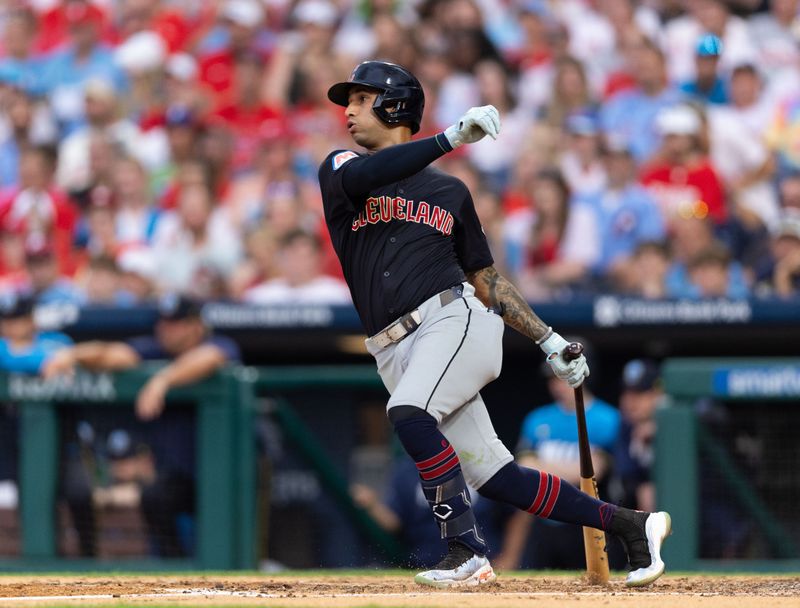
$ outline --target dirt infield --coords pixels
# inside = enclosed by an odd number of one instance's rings
[[[627,590],[619,577],[606,587],[586,585],[579,577],[559,576],[526,576],[504,575],[492,586],[456,592],[429,590],[416,586],[405,573],[385,575],[316,575],[310,573],[293,575],[233,576],[111,576],[10,576],[0,577],[0,606],[127,605],[261,605],[295,607],[396,606],[452,607],[465,608],[523,607],[550,608],[605,606],[669,607],[691,608],[698,606],[718,608],[740,606],[799,607],[800,603],[800,576],[667,576],[645,590]]]

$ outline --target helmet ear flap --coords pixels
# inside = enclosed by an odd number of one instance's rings
[[[396,91],[387,91],[378,94],[372,106],[373,110],[382,121],[388,124],[397,124],[405,122],[409,122],[413,132],[418,131],[418,126],[406,110],[410,99],[409,95],[404,92]]]

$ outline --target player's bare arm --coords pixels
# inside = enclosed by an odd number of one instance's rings
[[[539,341],[545,336],[549,329],[547,324],[538,317],[514,285],[497,272],[495,268],[490,266],[467,274],[467,279],[475,288],[476,295],[486,306],[499,312],[507,325],[534,341]]]
[[[574,388],[580,385],[589,374],[588,364],[583,356],[568,362],[561,356],[568,343],[561,335],[557,333],[535,314],[531,307],[513,284],[499,274],[492,265],[474,272],[467,273],[467,280],[475,287],[476,295],[486,306],[498,312],[508,325],[535,342],[547,356],[547,361],[551,366],[556,376],[565,380]]]

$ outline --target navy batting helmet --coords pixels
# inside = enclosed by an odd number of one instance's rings
[[[379,94],[373,105],[373,110],[382,121],[388,124],[410,123],[412,133],[418,133],[424,108],[424,93],[419,81],[407,70],[398,65],[382,61],[367,61],[358,65],[351,74],[348,81],[335,84],[328,90],[328,98],[339,106],[347,107],[349,92],[352,87],[362,85],[378,90]]]

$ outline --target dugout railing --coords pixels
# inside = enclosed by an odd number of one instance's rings
[[[196,450],[196,549],[192,558],[156,559],[145,558],[105,560],[60,557],[57,550],[56,510],[60,451],[59,409],[77,404],[113,408],[131,408],[139,390],[159,366],[146,365],[134,370],[110,374],[77,373],[74,377],[47,381],[36,377],[0,374],[0,401],[17,403],[19,415],[19,518],[21,530],[20,556],[0,560],[0,570],[49,571],[85,570],[177,570],[253,568],[255,562],[255,458],[252,432],[254,409],[254,375],[245,368],[230,367],[199,383],[171,390],[167,397],[167,407],[195,406],[196,410],[195,440]]]
[[[800,494],[798,479],[798,443],[795,436],[797,427],[786,421],[797,420],[800,413],[800,358],[720,359],[685,359],[666,360],[663,369],[664,390],[668,396],[668,405],[656,412],[657,431],[654,464],[658,508],[670,511],[673,519],[673,535],[664,545],[665,561],[671,570],[800,571],[800,518],[795,506]],[[746,554],[736,559],[704,558],[703,528],[714,525],[727,530],[734,538],[738,530],[759,540],[756,558]],[[781,450],[782,458],[766,458],[763,453]],[[709,505],[707,485],[712,485],[716,494]],[[729,418],[739,418],[740,424],[733,430]],[[768,425],[769,432],[759,434],[757,427]],[[776,512],[780,503],[787,504],[780,515]],[[782,407],[782,418],[778,419],[777,407]],[[718,509],[722,521],[714,521]]]
[[[0,571],[132,570],[217,570],[257,568],[266,531],[259,529],[265,505],[258,505],[255,417],[259,415],[273,415],[296,451],[319,476],[320,481],[355,527],[385,556],[395,560],[406,554],[396,538],[382,529],[350,496],[347,479],[333,463],[319,438],[292,405],[293,395],[301,391],[365,390],[386,394],[382,383],[373,365],[315,366],[264,368],[232,366],[199,383],[171,390],[167,396],[167,407],[196,407],[196,551],[192,558],[141,558],[107,559],[65,557],[58,554],[57,508],[60,467],[60,409],[76,405],[104,408],[132,408],[139,390],[160,365],[154,364],[123,372],[95,374],[81,371],[73,377],[47,381],[32,376],[0,374],[0,402],[17,403],[19,415],[19,518],[21,533],[20,556],[0,558]]]

